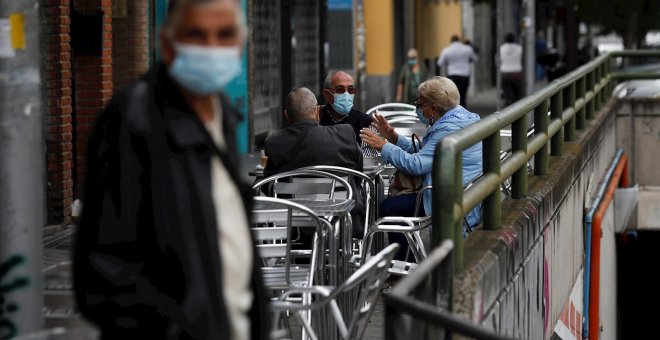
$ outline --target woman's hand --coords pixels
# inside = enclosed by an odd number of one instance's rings
[[[381,151],[383,147],[386,143],[386,141],[371,130],[367,128],[363,128],[360,132],[360,136],[363,141],[368,145],[373,148],[379,151]]]
[[[376,112],[372,124],[379,132],[383,136],[391,143],[395,144],[398,140],[398,136],[391,125],[387,122],[386,118]]]

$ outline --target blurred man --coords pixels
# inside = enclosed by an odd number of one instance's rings
[[[353,78],[347,73],[342,71],[334,71],[327,76],[325,81],[323,94],[328,104],[323,107],[320,114],[320,124],[324,126],[331,126],[339,124],[349,124],[353,129],[357,143],[361,143],[361,139],[359,133],[361,129],[370,126],[372,118],[362,112],[355,109],[353,104],[354,96],[357,92],[357,88],[355,87]]]
[[[451,44],[442,51],[437,63],[438,67],[442,70],[446,66],[447,70],[446,73],[448,78],[452,80],[456,85],[458,89],[460,97],[460,105],[466,108],[467,96],[467,91],[469,87],[472,63],[476,62],[478,59],[477,55],[472,47],[462,43],[457,35],[453,35],[451,38]]]
[[[170,0],[169,14],[161,36],[163,63],[154,66],[143,79],[115,96],[100,117],[89,143],[87,180],[85,184],[84,206],[75,249],[74,278],[77,301],[83,315],[100,327],[104,339],[263,339],[269,329],[261,292],[259,273],[247,217],[247,205],[237,171],[234,130],[241,117],[220,94],[227,83],[241,73],[241,54],[246,29],[238,0]]]

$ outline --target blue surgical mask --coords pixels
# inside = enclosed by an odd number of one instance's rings
[[[419,120],[425,125],[430,125],[430,123],[428,119],[424,116],[423,111],[421,108],[417,107],[416,109],[416,113]]]
[[[353,106],[353,102],[354,96],[353,94],[349,94],[348,91],[341,94],[334,94],[334,102],[332,105],[333,109],[339,114],[345,116],[350,112]]]
[[[199,95],[209,95],[221,92],[228,83],[239,75],[242,69],[241,50],[239,46],[227,47],[207,47],[192,45],[176,44],[175,42],[174,46],[176,53],[174,61],[169,69],[169,73],[177,82],[181,86],[192,93]]]
[[[416,60],[418,59],[408,59],[408,61],[407,61],[409,65],[416,65],[418,61]]]

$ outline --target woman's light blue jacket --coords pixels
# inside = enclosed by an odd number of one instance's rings
[[[413,153],[412,139],[399,136],[396,145],[388,142],[382,147],[381,156],[384,161],[390,163],[396,168],[412,175],[423,175],[423,186],[432,185],[432,176],[433,158],[436,145],[440,139],[450,133],[468,126],[478,121],[480,117],[459,105],[449,111],[431,126],[422,140],[423,146],[419,152]],[[471,181],[480,175],[482,171],[482,145],[480,141],[464,151],[462,160],[463,170],[463,187]],[[465,217],[472,228],[481,221],[480,204]],[[427,191],[424,195],[423,202],[426,215],[431,215],[432,210],[431,197],[431,192]]]

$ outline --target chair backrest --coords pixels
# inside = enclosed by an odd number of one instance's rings
[[[376,211],[376,190],[374,181],[362,172],[352,169],[338,166],[318,165],[304,168],[300,170],[314,170],[327,172],[344,178],[350,185],[359,183],[361,186],[365,197],[361,197],[357,193],[353,192],[353,197],[356,199],[364,199],[365,209],[364,233],[365,235],[369,225],[374,222]],[[355,187],[354,190],[359,188]]]
[[[399,117],[412,117],[417,118],[415,113],[416,107],[413,105],[402,103],[386,103],[378,105],[367,110],[366,114],[372,116],[377,111],[387,119]]]
[[[263,179],[253,184],[254,193],[257,196],[265,192],[269,195],[276,198],[282,196],[288,198],[325,198],[330,199],[335,198],[336,192],[344,192],[347,199],[353,199],[353,190],[346,180],[337,175],[322,171],[298,169],[273,175]]]
[[[310,273],[307,285],[313,284],[314,276],[321,274],[317,271],[323,268],[325,249],[325,241],[329,227],[326,221],[318,217],[313,211],[302,205],[282,199],[267,197],[255,197],[254,207],[252,211],[252,229],[257,249],[257,253],[262,260],[262,268],[285,267],[285,281],[288,286],[294,286],[291,277],[291,260],[293,252],[291,248],[293,227],[304,228],[313,228],[315,233],[314,242],[309,252],[301,251],[300,254],[307,254],[311,257],[310,262]],[[285,261],[277,265],[273,265],[282,259]]]
[[[344,339],[361,339],[363,336],[369,322],[369,319],[375,308],[376,302],[384,283],[391,262],[399,248],[398,244],[391,244],[374,256],[370,258],[341,285],[337,289],[337,295],[341,295],[354,289],[357,289],[357,298],[350,319],[348,326],[340,322],[338,324],[340,333]]]

